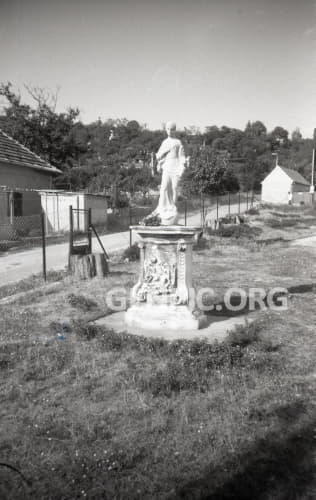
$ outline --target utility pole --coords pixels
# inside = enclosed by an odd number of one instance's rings
[[[314,129],[313,139],[313,143],[312,162],[312,172],[311,181],[310,192],[313,193],[314,193],[315,189],[314,182],[315,164],[315,156],[316,138],[316,129]]]

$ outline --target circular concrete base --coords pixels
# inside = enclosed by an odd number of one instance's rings
[[[203,339],[210,343],[217,341],[222,341],[226,339],[230,331],[234,330],[238,326],[245,326],[253,321],[255,319],[247,315],[230,318],[214,316],[214,318],[208,317],[208,324],[204,328],[188,330],[178,329],[179,330],[169,329],[160,330],[140,328],[135,326],[130,326],[125,323],[125,311],[122,311],[105,316],[91,322],[91,324],[102,326],[118,332],[127,332],[131,334],[147,337],[162,338],[165,340],[172,341],[182,339],[188,340],[199,339]]]

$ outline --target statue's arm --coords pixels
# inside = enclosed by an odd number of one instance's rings
[[[163,141],[157,153],[156,154],[156,159],[159,161],[163,159],[168,153],[170,150],[171,149],[166,147],[165,141]]]

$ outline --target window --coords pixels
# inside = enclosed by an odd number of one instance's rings
[[[7,216],[10,217],[11,213],[10,208],[10,203],[12,199],[13,207],[13,216],[17,217],[18,216],[22,216],[23,214],[23,197],[22,193],[16,192],[10,192],[12,193],[8,193]]]

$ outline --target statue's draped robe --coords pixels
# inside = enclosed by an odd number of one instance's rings
[[[185,157],[183,147],[179,139],[169,137],[163,141],[156,155],[158,161],[158,165],[162,168],[162,176],[160,192],[159,202],[154,214],[160,216],[162,225],[171,225],[177,223],[177,209],[176,205],[177,193],[177,186],[183,172],[185,163]]]

